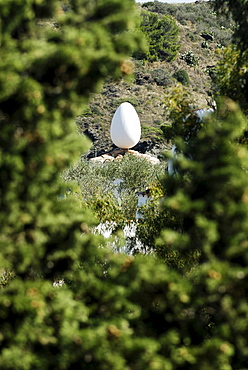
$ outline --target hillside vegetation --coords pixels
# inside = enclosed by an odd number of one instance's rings
[[[188,91],[193,101],[192,109],[208,108],[212,103],[212,97],[214,90],[211,77],[214,73],[214,66],[221,60],[224,47],[230,44],[233,31],[233,22],[225,17],[216,14],[209,2],[199,2],[187,4],[167,4],[156,1],[137,5],[140,12],[145,10],[157,14],[159,18],[168,15],[175,18],[179,31],[179,48],[176,58],[171,61],[153,61],[131,58],[125,67],[130,69],[129,80],[122,79],[118,82],[109,80],[104,86],[101,93],[93,95],[87,111],[77,118],[77,123],[80,131],[85,133],[94,141],[94,146],[91,150],[90,155],[102,154],[112,148],[109,131],[112,116],[121,102],[128,101],[133,104],[139,115],[142,127],[142,134],[141,141],[158,141],[161,146],[161,131],[160,126],[166,123],[167,118],[165,113],[167,105],[166,96],[179,82],[181,70],[188,77],[188,81],[182,80],[184,86]]]

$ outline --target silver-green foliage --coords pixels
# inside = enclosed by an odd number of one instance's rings
[[[144,190],[163,177],[165,170],[165,162],[155,165],[151,163],[146,159],[136,157],[131,154],[127,154],[119,161],[101,163],[95,163],[82,159],[63,176],[68,181],[72,181],[77,184],[77,190],[75,195],[80,197],[88,206],[95,211],[101,222],[107,221],[114,221],[121,224],[135,220],[138,199],[137,192]]]

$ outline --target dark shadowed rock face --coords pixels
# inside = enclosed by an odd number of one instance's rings
[[[203,34],[199,35],[207,41],[214,41],[214,36],[210,34],[206,33],[201,33]]]

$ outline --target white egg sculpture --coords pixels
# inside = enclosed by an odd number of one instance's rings
[[[123,102],[117,109],[112,119],[110,130],[111,138],[114,144],[118,147],[124,149],[128,149],[133,147],[139,142],[141,134],[141,127],[139,118],[137,113],[134,107],[128,102]]]

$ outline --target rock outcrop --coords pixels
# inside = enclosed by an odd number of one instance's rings
[[[133,155],[139,158],[145,159],[151,163],[156,164],[160,163],[160,160],[157,158],[148,154],[141,153],[137,151],[128,149],[127,150],[123,149],[118,149],[118,148],[108,153],[100,155],[100,156],[90,158],[89,160],[92,162],[97,162],[104,163],[112,161],[120,161],[126,153]]]

